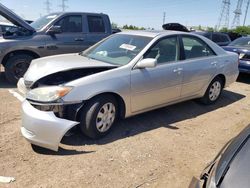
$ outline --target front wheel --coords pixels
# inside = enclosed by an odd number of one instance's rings
[[[114,97],[110,95],[104,95],[95,98],[91,100],[83,107],[84,109],[82,110],[80,120],[81,120],[80,125],[81,131],[87,136],[91,138],[96,139],[104,136],[108,134],[113,126],[117,118],[118,112],[118,108],[117,103]]]
[[[35,58],[27,54],[17,54],[12,56],[8,59],[8,60],[5,66],[5,76],[8,81],[13,84],[16,84],[19,79],[24,75],[28,68],[31,62],[31,61]]]
[[[219,98],[221,94],[223,87],[223,82],[221,78],[220,77],[216,77],[210,84],[206,91],[205,95],[199,100],[204,104],[212,104],[216,102]]]

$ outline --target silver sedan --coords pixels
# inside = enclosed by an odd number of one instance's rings
[[[69,54],[54,56],[33,60],[24,77],[19,80],[18,85],[19,91],[25,95],[26,99],[22,105],[22,123],[21,132],[26,139],[33,144],[54,150],[58,150],[58,146],[65,133],[75,126],[79,126],[84,135],[93,138],[98,138],[107,134],[119,118],[124,118],[165,106],[187,100],[198,98],[205,104],[211,104],[217,101],[220,96],[222,89],[235,81],[238,75],[238,58],[237,54],[226,52],[210,40],[198,35],[179,32],[166,31],[162,32],[131,31],[118,33],[107,38],[83,52],[76,54]]]

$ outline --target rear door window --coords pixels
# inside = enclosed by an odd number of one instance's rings
[[[105,33],[105,26],[103,18],[100,16],[87,16],[88,21],[89,31],[91,33]]]
[[[198,58],[210,56],[216,55],[215,54],[207,44],[201,40],[195,37],[183,36],[182,37],[183,44],[185,57],[187,59]]]

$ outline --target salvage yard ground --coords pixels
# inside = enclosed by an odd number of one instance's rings
[[[64,137],[59,152],[54,152],[41,148],[33,147],[21,136],[20,129],[21,122],[20,103],[9,91],[12,87],[7,84],[2,74],[0,82],[0,176],[8,176],[15,177],[16,181],[9,184],[0,184],[0,187],[119,187],[187,187],[193,175],[198,176],[205,166],[228,140],[236,135],[246,126],[250,123],[250,75],[242,75],[239,80],[224,91],[220,100],[214,106],[204,106],[199,104],[194,101],[190,101],[142,114],[119,122],[108,136],[98,141],[90,140],[75,131],[75,134],[69,137]]]

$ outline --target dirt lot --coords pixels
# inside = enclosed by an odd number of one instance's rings
[[[0,187],[172,187],[187,187],[193,175],[198,176],[204,167],[216,154],[223,145],[242,130],[250,121],[250,77],[243,74],[238,82],[225,90],[221,98],[216,105],[208,106],[203,106],[193,101],[189,101],[150,112],[121,121],[108,136],[98,141],[92,141],[77,133],[69,137],[64,137],[58,153],[39,148],[34,148],[21,136],[20,129],[20,102],[8,92],[11,88],[1,75],[0,84],[0,176],[11,176],[16,178],[15,182],[8,184],[0,184]]]

